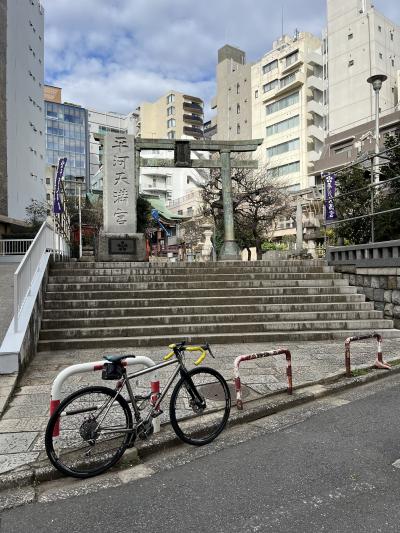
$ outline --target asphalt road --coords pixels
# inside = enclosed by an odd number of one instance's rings
[[[178,452],[154,459],[139,467],[142,477],[122,486],[85,494],[83,489],[79,496],[49,503],[35,503],[4,512],[1,519],[1,532],[119,532],[159,531],[163,533],[196,532],[294,532],[298,533],[329,532],[398,532],[400,528],[400,469],[393,465],[400,457],[400,427],[399,423],[400,377],[394,376],[379,382],[332,397],[228,431],[213,445],[197,449],[185,446]]]

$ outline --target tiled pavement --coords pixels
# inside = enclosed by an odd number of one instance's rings
[[[0,474],[19,469],[44,457],[43,434],[48,418],[51,385],[56,375],[65,367],[76,363],[100,360],[110,350],[82,350],[67,353],[59,352],[42,352],[37,355],[21,378],[7,409],[0,421]],[[325,343],[291,343],[285,346],[291,350],[294,387],[318,381],[344,369],[344,343],[330,341]],[[248,386],[243,397],[244,401],[285,388],[287,384],[285,371],[286,362],[283,355],[241,363],[240,371],[243,384]],[[213,367],[219,370],[227,380],[233,382],[233,361],[238,355],[276,349],[277,345],[265,344],[213,345],[216,358],[207,357],[203,365]],[[352,344],[352,364],[357,365],[368,363],[372,364],[375,357],[376,345],[374,339]],[[67,381],[63,390],[63,395],[90,384],[114,385],[101,380],[100,371],[74,376]],[[165,348],[142,348],[136,351],[131,349],[120,350],[116,353],[134,353],[151,357],[155,362],[159,362],[166,352]],[[384,340],[383,349],[384,358],[392,359],[396,357],[400,358],[400,344],[399,339]],[[143,390],[148,390],[150,374],[142,378],[136,385]],[[12,377],[2,376],[0,380],[0,389],[8,387],[7,380],[11,382]],[[159,376],[162,387],[166,377],[171,371],[171,367],[167,367]],[[195,354],[188,354],[187,361],[194,360]],[[164,410],[168,411],[166,404]]]

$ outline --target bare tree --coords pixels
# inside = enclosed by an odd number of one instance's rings
[[[260,259],[262,254],[262,242],[271,237],[276,228],[277,220],[281,217],[291,215],[293,210],[290,198],[284,183],[271,176],[266,168],[263,167],[255,170],[243,169],[234,169],[232,173],[233,205],[235,229],[235,236],[240,247],[247,249],[250,254],[250,247],[255,247],[257,252],[257,258]],[[203,187],[204,214],[213,217],[216,227],[222,227],[221,220],[223,216],[221,175],[219,171],[213,171],[208,182]]]

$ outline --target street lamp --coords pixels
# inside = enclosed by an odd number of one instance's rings
[[[367,82],[371,84],[373,89],[375,93],[375,155],[373,162],[374,172],[374,179],[375,183],[379,182],[379,159],[378,155],[380,150],[379,145],[379,93],[383,83],[387,78],[387,76],[383,74],[377,74],[368,78]]]

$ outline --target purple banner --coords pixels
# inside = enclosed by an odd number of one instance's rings
[[[325,220],[332,220],[337,218],[336,209],[335,210],[334,200],[336,189],[336,174],[325,175]]]
[[[54,197],[53,214],[59,214],[65,212],[62,204],[60,195],[61,187],[61,182],[64,172],[65,166],[67,161],[66,157],[59,159],[56,177],[54,189]]]

